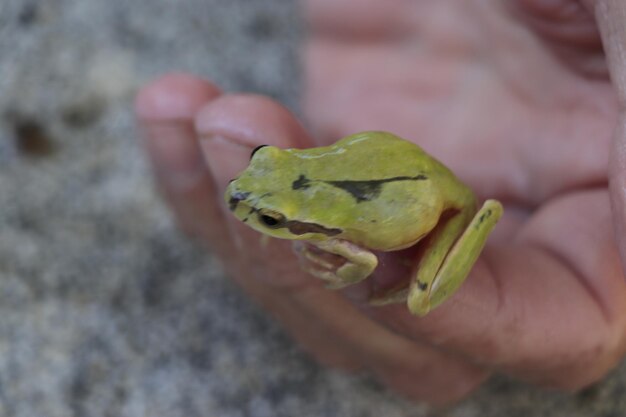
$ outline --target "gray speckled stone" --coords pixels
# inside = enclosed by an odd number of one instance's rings
[[[203,0],[143,2],[120,0],[1,0],[0,5],[0,416],[38,417],[97,416],[255,416],[377,416],[398,417],[429,415],[427,408],[397,398],[364,376],[352,376],[321,368],[299,351],[277,326],[255,307],[223,276],[215,262],[174,228],[170,217],[153,190],[147,166],[138,147],[130,108],[134,93],[142,83],[168,70],[187,70],[209,76],[227,89],[262,92],[295,107],[297,88],[295,46],[298,39],[298,21],[294,1]],[[577,397],[538,390],[498,377],[461,404],[439,412],[441,416],[623,416],[626,412],[626,369],[624,365],[600,385]]]

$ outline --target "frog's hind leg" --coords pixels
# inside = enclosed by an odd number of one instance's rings
[[[407,301],[408,307],[413,314],[423,316],[447,299],[458,289],[465,279],[476,261],[486,242],[487,238],[501,216],[503,211],[502,205],[497,200],[487,200],[452,247],[431,282],[421,280],[421,275],[418,270],[417,278],[412,282]]]
[[[502,207],[500,203],[494,200],[487,200],[482,207],[472,218],[471,213],[462,211],[451,217],[433,231],[427,242],[417,269],[410,283],[401,288],[392,290],[383,295],[371,300],[371,304],[380,305],[406,300],[410,311],[414,314],[422,316],[447,299],[461,284],[470,271],[485,243],[488,236],[502,214]]]
[[[398,286],[387,289],[384,293],[376,294],[369,300],[370,304],[379,306],[393,303],[406,302],[410,294],[415,292],[414,287],[425,288],[423,292],[426,300],[420,300],[420,304],[427,300],[427,296],[430,292],[431,285],[451,248],[470,222],[473,210],[469,209],[465,211],[459,211],[446,218],[441,218],[437,227],[431,231],[424,241],[420,241],[421,253],[419,262],[416,266],[410,281],[401,282]]]

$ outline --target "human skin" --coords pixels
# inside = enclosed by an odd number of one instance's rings
[[[304,106],[310,128],[306,130],[285,107],[263,96],[224,93],[211,82],[186,74],[168,74],[145,87],[137,98],[136,111],[158,184],[183,230],[201,239],[221,259],[229,275],[257,302],[273,314],[303,347],[324,364],[341,368],[369,370],[399,393],[434,404],[453,402],[472,391],[494,371],[542,386],[576,390],[600,379],[621,360],[626,350],[626,283],[623,270],[626,259],[626,0],[569,1],[563,0],[309,0],[304,4],[312,35],[304,47]],[[393,278],[394,254],[386,255],[390,268],[343,292],[324,290],[322,283],[300,271],[288,241],[273,240],[264,245],[258,234],[233,218],[221,199],[228,181],[247,165],[251,149],[260,144],[301,148],[330,143],[343,136],[370,129],[387,130],[414,141],[448,165],[483,198],[497,198],[505,203],[505,215],[463,287],[448,301],[422,319],[411,315],[403,304],[372,308],[365,302],[373,281]]]

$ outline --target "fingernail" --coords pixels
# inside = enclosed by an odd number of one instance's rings
[[[250,158],[251,148],[236,141],[220,135],[203,136],[200,142],[203,153],[212,175],[220,191],[223,192],[229,181],[237,176],[246,166]]]
[[[152,160],[155,172],[163,182],[166,182],[168,186],[179,189],[193,187],[207,172],[205,163],[194,136],[194,132],[189,123],[179,122],[169,122],[158,124],[153,123],[142,127],[142,135],[144,144],[147,149]]]

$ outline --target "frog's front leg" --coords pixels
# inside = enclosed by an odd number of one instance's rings
[[[368,277],[376,267],[378,263],[377,257],[371,252],[345,240],[335,239],[329,239],[324,241],[308,242],[294,242],[294,248],[299,257],[302,269],[313,275],[326,281],[328,288],[337,289],[356,283]]]

